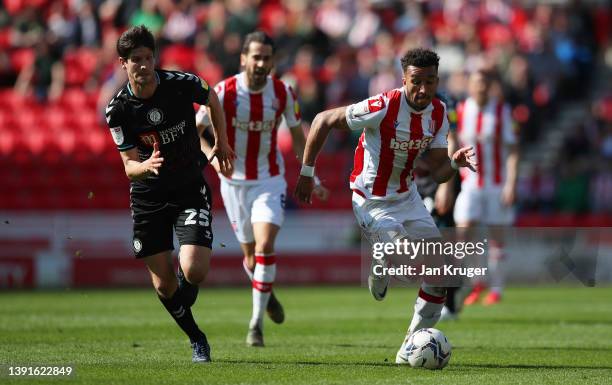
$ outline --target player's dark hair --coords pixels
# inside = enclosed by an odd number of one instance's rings
[[[153,35],[149,29],[143,25],[139,25],[131,28],[124,32],[117,41],[116,49],[118,54],[121,58],[127,59],[134,49],[142,47],[150,48],[155,53],[155,40]]]
[[[273,39],[265,33],[261,31],[256,31],[251,33],[246,36],[242,49],[242,54],[248,54],[250,44],[253,42],[257,42],[264,45],[268,45],[272,47],[273,54],[275,50],[275,45]]]
[[[421,48],[416,48],[408,51],[401,59],[401,63],[403,72],[406,72],[408,66],[412,66],[422,68],[427,67],[434,66],[438,68],[440,58],[436,52],[427,49]]]

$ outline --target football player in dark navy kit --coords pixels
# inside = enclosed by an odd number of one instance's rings
[[[202,169],[208,161],[200,149],[199,135],[195,123],[194,103],[208,106],[215,123],[215,146],[213,156],[217,157],[223,168],[231,170],[233,153],[227,142],[224,113],[215,92],[198,76],[184,72],[155,70],[155,39],[145,26],[136,26],[123,33],[117,43],[117,50],[122,68],[127,72],[128,82],[111,101],[106,109],[107,122],[131,183],[130,192],[131,208],[134,226],[133,245],[136,258],[142,259],[150,272],[152,282],[161,302],[179,326],[188,336],[193,347],[193,362],[210,362],[210,348],[205,335],[198,327],[190,310],[197,296],[198,286],[208,273],[213,237],[211,223],[211,192],[202,175]],[[173,228],[180,244],[178,278],[173,269],[171,255],[173,248]]]

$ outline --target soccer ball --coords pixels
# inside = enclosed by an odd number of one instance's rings
[[[396,363],[409,363],[411,367],[416,368],[422,367],[429,369],[442,369],[448,364],[451,354],[451,346],[446,337],[440,330],[432,328],[425,328],[415,331],[402,346],[396,357]]]

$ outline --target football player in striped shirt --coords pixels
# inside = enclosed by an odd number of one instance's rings
[[[276,323],[282,323],[284,319],[284,309],[271,291],[276,274],[275,239],[283,223],[287,184],[284,178],[284,165],[282,155],[277,144],[278,130],[283,118],[291,133],[293,149],[298,158],[302,158],[305,140],[301,125],[300,111],[294,90],[282,81],[270,75],[274,65],[274,41],[263,32],[257,31],[246,35],[240,59],[244,71],[220,82],[215,88],[224,109],[229,143],[236,155],[232,172],[223,172],[216,161],[211,161],[221,180],[221,193],[227,214],[244,255],[243,266],[252,283],[253,309],[246,340],[248,346],[264,346],[263,333],[263,312],[267,310],[269,316]],[[211,127],[208,107],[201,107],[196,119],[199,128]],[[328,190],[319,184],[313,190],[320,199],[327,199]],[[209,151],[211,145],[202,137],[202,146],[205,153]]]
[[[474,147],[479,169],[478,175],[461,171],[461,190],[455,203],[454,217],[457,227],[466,228],[482,225],[490,228],[488,247],[488,265],[491,290],[482,302],[486,305],[493,305],[501,300],[504,276],[500,265],[503,257],[503,226],[511,225],[514,220],[513,204],[515,201],[519,159],[518,142],[511,117],[510,107],[499,98],[491,96],[491,90],[494,79],[492,72],[482,69],[474,72],[470,75],[468,87],[469,97],[457,106],[458,120],[457,138],[460,145],[469,145]],[[472,291],[465,299],[465,304],[470,305],[477,302],[484,288],[485,282],[477,282]]]
[[[438,183],[447,182],[462,166],[475,171],[476,164],[472,147],[465,147],[458,150],[449,159],[447,147],[447,136],[449,127],[445,105],[435,95],[439,81],[438,74],[439,57],[435,52],[424,49],[412,49],[401,60],[403,72],[403,87],[388,91],[352,105],[320,112],[315,118],[308,136],[301,170],[295,192],[297,199],[304,202],[310,202],[314,184],[313,175],[316,158],[332,128],[358,130],[362,132],[354,157],[354,167],[350,177],[350,187],[353,191],[353,210],[365,236],[371,243],[384,242],[393,242],[404,239],[440,239],[441,235],[418,193],[412,177],[416,158],[422,156],[429,169],[434,180]],[[434,326],[438,322],[445,299],[446,287],[424,282],[421,286],[414,307],[414,312],[404,343],[415,330]],[[389,281],[389,275],[372,273],[377,264],[385,264],[384,259],[373,259],[372,270],[368,279],[370,291],[377,301],[385,297]],[[408,363],[401,347],[396,358],[396,363]]]

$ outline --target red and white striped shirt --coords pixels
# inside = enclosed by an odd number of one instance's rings
[[[267,83],[260,92],[252,92],[248,87],[245,71],[219,82],[214,88],[224,110],[229,144],[236,154],[233,173],[230,182],[235,183],[248,184],[258,182],[279,175],[284,175],[284,164],[282,156],[277,144],[277,134],[278,128],[284,116],[288,127],[298,126],[301,122],[299,106],[294,91],[281,80],[268,76]],[[210,120],[205,107],[201,107],[196,116],[196,120],[198,124],[210,125]]]
[[[429,148],[447,148],[447,136],[449,128],[445,104],[438,99],[434,99],[430,105],[419,112],[409,106],[403,88],[399,88],[375,96],[347,107],[346,112],[346,120],[351,129],[363,131],[355,152],[354,167],[350,177],[350,188],[367,199],[382,200],[393,200],[404,196],[412,189],[416,189],[413,183],[413,171],[416,158]]]
[[[461,147],[470,145],[474,147],[478,166],[478,173],[474,173],[465,168],[461,168],[462,188],[484,188],[501,186],[505,182],[506,172],[505,162],[508,155],[507,146],[516,144],[517,140],[513,129],[509,106],[492,98],[482,109],[473,98],[469,98],[464,102],[459,104],[457,109],[458,117],[458,126],[457,130],[459,142]]]

